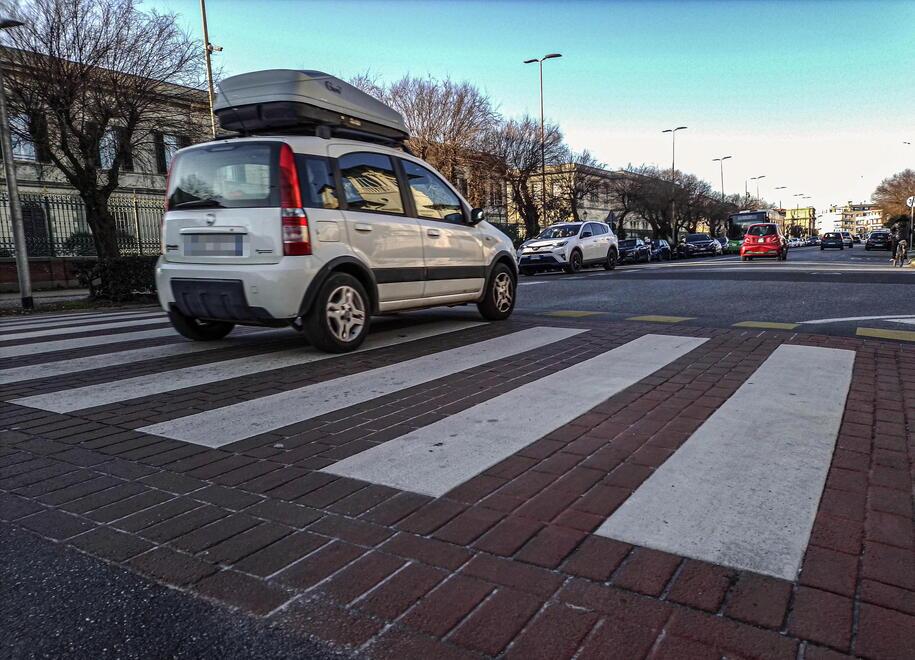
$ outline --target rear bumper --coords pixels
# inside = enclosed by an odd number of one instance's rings
[[[744,245],[740,250],[740,256],[765,257],[776,257],[780,255],[781,251],[779,247],[775,246],[768,246],[763,244],[750,246]]]
[[[219,266],[211,264],[188,264],[167,262],[160,258],[156,270],[156,281],[160,305],[167,311],[173,306],[188,316],[250,324],[267,324],[290,321],[298,316],[306,289],[322,264],[313,256],[285,257],[277,264]]]

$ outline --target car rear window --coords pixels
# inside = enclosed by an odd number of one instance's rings
[[[748,235],[757,236],[766,236],[773,235],[777,234],[777,227],[774,225],[756,225],[750,227],[747,232]]]
[[[835,239],[840,238],[840,235],[837,233],[826,233],[824,236],[825,239]]]
[[[179,154],[172,164],[167,194],[168,209],[193,208],[235,208],[276,207],[280,206],[278,179],[278,143],[218,143],[193,149]]]
[[[619,247],[624,248],[636,247],[636,239],[627,239],[625,240],[619,241]]]

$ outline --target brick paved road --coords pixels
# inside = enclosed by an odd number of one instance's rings
[[[379,322],[365,351],[351,356],[316,358],[293,331],[241,330],[216,345],[191,345],[172,335],[157,311],[37,317],[0,322],[0,517],[15,526],[202,598],[270,621],[288,634],[314,636],[335,647],[375,658],[479,657],[546,658],[840,658],[911,658],[915,642],[915,563],[913,559],[912,470],[915,447],[915,347],[900,343],[784,332],[524,316],[502,324],[484,324],[463,312],[444,312]],[[774,510],[742,510],[740,497],[708,503],[705,521],[735,510],[758,543],[734,543],[725,562],[701,543],[685,557],[650,543],[627,543],[601,532],[634,492],[667,479],[684,455],[711,431],[783,344],[854,352],[847,382],[834,384],[842,398],[824,460],[799,461],[799,475],[822,473],[826,488],[808,478],[797,481],[798,501],[773,504]],[[667,351],[644,377],[637,364],[608,368],[606,397],[588,380],[569,379],[563,389],[580,393],[588,405],[572,417],[532,415],[520,404],[501,412],[489,401],[521,391],[531,411],[549,407],[555,384],[585,361],[651,336],[686,346],[680,353]],[[434,452],[455,442],[449,434],[429,440],[453,415],[482,424],[514,423],[512,438],[475,449],[468,464],[436,463]],[[788,509],[802,519],[810,513],[791,580],[741,563],[760,555]],[[383,476],[361,480],[335,473],[360,469],[359,455],[379,456],[395,469],[424,475],[410,491],[385,485]],[[429,448],[398,465],[397,439],[408,435]],[[773,483],[784,482],[792,466],[772,468]],[[724,468],[752,473],[758,464]],[[796,416],[803,428],[804,409],[784,411]]]

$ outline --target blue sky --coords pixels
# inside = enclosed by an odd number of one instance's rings
[[[573,148],[588,148],[611,168],[646,162],[669,167],[670,138],[659,131],[672,126],[689,126],[677,135],[677,166],[719,185],[719,170],[711,158],[726,154],[725,191],[742,191],[746,177],[764,175],[760,193],[778,202],[775,186],[788,186],[781,201],[787,206],[795,193],[811,195],[816,206],[867,198],[881,178],[915,163],[915,148],[901,144],[915,141],[915,1],[642,1],[632,2],[424,1],[310,2],[291,0],[208,0],[210,40],[226,49],[217,55],[226,75],[264,68],[314,68],[345,77],[367,70],[388,81],[407,73],[472,81],[487,92],[506,116],[539,112],[536,65],[522,65],[524,59],[559,51],[563,58],[545,63],[545,97],[547,118],[558,122]],[[159,0],[144,5],[177,12],[193,34],[200,34],[199,0]]]

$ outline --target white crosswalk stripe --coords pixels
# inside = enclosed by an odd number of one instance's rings
[[[0,335],[0,341],[5,343],[14,341],[66,334],[73,334],[91,331],[98,331],[125,328],[139,326],[168,323],[168,319],[163,316],[158,316],[151,318],[127,320],[90,326],[59,328],[45,328],[41,330],[34,330],[23,332],[18,332],[6,335]]]
[[[584,332],[580,329],[548,327],[536,327],[530,329],[378,368],[192,415],[138,429],[143,432],[211,447],[218,447],[368,401],[500,359],[529,351]]]
[[[777,348],[752,376],[597,530],[596,534],[693,558],[791,580],[796,578],[805,552],[831,460],[850,384],[855,355],[852,351],[816,347],[784,345]]]
[[[633,341],[518,388],[391,441],[384,443],[324,468],[324,472],[437,497],[441,496],[545,435],[563,426],[615,394],[632,385],[706,342],[703,338],[656,335],[645,335]]]
[[[320,361],[340,356],[315,351],[306,345],[297,348],[220,361],[97,384],[16,399],[11,403],[54,412],[64,413],[164,393],[288,367]],[[371,334],[357,353],[476,327],[483,324],[455,321],[416,326],[407,330],[391,330]]]
[[[96,335],[67,339],[55,340],[10,346],[0,347],[0,359],[29,356],[52,352],[133,341],[169,337],[179,340],[182,338],[171,327],[159,329],[138,331],[114,334]]]
[[[0,333],[10,333],[43,329],[61,329],[60,333],[64,332],[63,328],[69,328],[75,326],[82,326],[87,330],[92,330],[96,324],[117,321],[124,321],[133,319],[158,318],[165,322],[168,318],[158,310],[154,310],[141,314],[126,314],[109,316],[101,319],[91,318],[86,318],[56,321],[46,320],[39,322],[26,323],[13,326],[0,326]],[[68,332],[75,332],[74,329]]]

